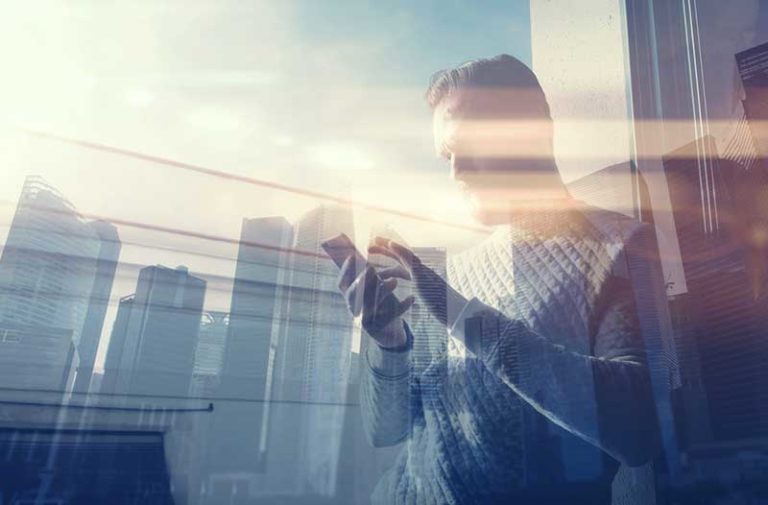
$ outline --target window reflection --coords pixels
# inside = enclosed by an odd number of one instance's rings
[[[3,25],[10,42],[0,49],[8,68],[0,99],[9,120],[0,160],[5,168],[0,283],[0,475],[0,501],[12,503],[415,503],[470,502],[573,503],[758,503],[765,498],[766,424],[768,173],[765,166],[768,41],[763,2],[657,1],[518,2],[493,8],[468,2],[342,6],[299,1],[276,4],[140,4],[15,6]],[[366,289],[387,289],[408,305],[388,334],[353,306],[371,296],[350,289],[321,244],[343,232],[383,277]],[[519,62],[527,81],[501,85],[473,69],[473,81],[451,71],[466,62],[501,54],[501,62]],[[563,355],[586,360],[581,374]],[[367,264],[359,261],[350,268],[358,279]]]

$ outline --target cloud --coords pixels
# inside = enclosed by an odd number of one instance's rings
[[[361,146],[353,144],[340,142],[328,142],[312,145],[307,148],[307,159],[310,164],[328,169],[337,170],[370,170],[376,166],[372,153],[368,150]]]

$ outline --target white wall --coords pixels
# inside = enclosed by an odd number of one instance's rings
[[[628,160],[630,141],[628,118],[627,88],[620,2],[616,0],[584,0],[577,2],[561,0],[530,0],[532,61],[533,67],[548,98],[555,123],[555,156],[564,178],[569,181],[605,167]]]

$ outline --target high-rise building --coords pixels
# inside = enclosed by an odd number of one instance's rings
[[[414,346],[411,354],[414,366],[417,372],[428,366],[436,358],[443,356],[447,353],[447,347],[448,337],[446,328],[431,312],[419,293],[416,301],[406,317],[415,334]],[[447,263],[446,252],[445,248],[425,247],[413,247],[413,251],[420,259],[423,264],[431,269],[447,283]],[[427,290],[432,292],[431,296],[446,296],[439,285],[437,286],[422,286],[421,290]]]
[[[388,447],[373,448],[365,437],[360,402],[360,374],[367,373],[367,352],[370,345],[376,345],[374,340],[361,328],[356,328],[360,333],[359,352],[351,352],[351,369],[342,429],[341,456],[338,461],[336,491],[336,499],[341,502],[358,503],[368,501],[374,487],[385,471],[392,467],[402,448],[400,444]],[[418,363],[418,368],[422,371],[430,356],[430,349],[427,340],[431,334],[439,334],[429,330],[430,325],[425,317],[427,309],[419,300],[411,309],[405,317],[408,323],[417,335],[411,355],[414,363]],[[394,241],[405,246],[410,245],[392,226],[384,225],[371,229],[370,244],[378,237]],[[398,284],[393,294],[400,300],[415,294],[412,281],[398,279]],[[368,260],[379,269],[395,265],[394,260],[383,255],[373,254],[368,256]],[[443,256],[442,275],[444,275],[445,265]],[[447,335],[443,326],[443,334]]]
[[[79,361],[74,387],[75,392],[89,392],[96,355],[101,338],[106,311],[108,307],[121,247],[116,228],[105,221],[95,221],[90,224],[99,237],[99,248],[95,268],[95,273],[89,299],[88,306],[78,347]]]
[[[745,199],[739,181],[745,173],[744,168],[733,162],[719,158],[711,138],[704,138],[668,154],[663,159],[688,292],[686,304],[689,313],[686,319],[690,331],[694,331],[696,366],[692,366],[692,352],[681,355],[682,374],[688,384],[702,383],[707,401],[712,436],[718,443],[768,436],[768,428],[764,420],[766,375],[763,364],[768,357],[768,343],[764,337],[765,317],[764,310],[755,298],[746,259],[748,247],[744,235],[740,207]]]
[[[748,266],[755,296],[768,297],[768,253],[768,184],[768,119],[768,44],[762,44],[735,55],[743,86],[745,98],[742,102],[745,113],[744,119],[740,124],[739,135],[734,136],[732,155],[728,157],[736,160],[746,169],[741,178],[743,188],[741,201],[744,211],[741,216],[746,226],[745,234],[748,250]]]
[[[109,393],[139,395],[162,395],[183,397],[188,394],[193,370],[195,349],[199,330],[206,285],[205,281],[190,274],[186,267],[169,268],[161,266],[149,266],[140,271],[135,295],[121,299],[117,317],[114,326],[106,360],[102,391]]]
[[[0,385],[3,389],[47,392],[68,390],[72,383],[77,357],[71,337],[72,331],[43,326],[6,324],[0,330]]]
[[[270,420],[270,402],[279,325],[279,312],[282,301],[288,254],[292,238],[292,227],[284,217],[243,219],[223,358],[216,391],[219,402],[219,412],[213,425],[211,440],[212,467],[222,480],[222,474],[237,474],[240,480],[246,475],[250,478],[264,472],[267,461],[266,431]]]
[[[402,448],[401,444],[389,447],[373,448],[365,438],[360,403],[360,373],[367,373],[366,353],[369,346],[375,344],[369,336],[362,332],[359,353],[352,352],[352,372],[345,410],[341,451],[342,456],[338,463],[337,501],[353,503],[361,503],[369,500],[372,490],[385,471],[392,467]],[[435,360],[447,353],[448,334],[445,328],[430,312],[410,281],[399,279],[394,294],[401,300],[410,295],[417,295],[417,300],[405,317],[415,336],[412,350],[410,354],[415,377]],[[410,247],[425,265],[432,269],[445,280],[447,276],[446,253],[444,248],[420,247]],[[383,237],[409,247],[405,239],[388,225],[372,230],[370,238]],[[371,255],[368,259],[378,266],[394,265],[393,260],[381,255]]]
[[[768,154],[768,130],[766,130],[765,121],[768,117],[768,42],[741,52],[735,55],[745,94],[745,98],[742,103],[752,136],[750,150],[756,150],[759,157],[763,159],[762,166],[765,171],[765,159]]]
[[[382,238],[393,241],[409,248],[409,243],[392,227],[388,225],[371,228],[370,238],[369,242],[372,243],[378,238]],[[357,373],[362,373],[365,369],[364,365],[368,347],[374,342],[361,327],[360,334],[359,356],[362,360],[357,368]],[[400,301],[407,297],[415,294],[414,287],[411,281],[403,279],[397,279],[398,283],[393,293]],[[376,254],[368,255],[368,261],[378,268],[386,268],[397,264],[394,260],[384,255]],[[351,382],[360,384],[359,376],[352,376]],[[406,316],[410,325],[413,322],[408,318],[414,311],[413,307]]]
[[[222,390],[231,395],[264,398],[267,379],[270,375],[273,359],[270,355],[270,346],[275,328],[274,320],[283,273],[292,235],[291,225],[282,217],[243,219],[232,297],[226,348],[222,373]]]
[[[68,331],[79,359],[75,388],[79,391],[87,391],[89,385],[120,249],[120,243],[116,229],[111,224],[101,221],[89,222],[81,217],[70,202],[55,189],[38,177],[28,177],[25,181],[0,262],[0,325],[17,325],[51,329],[55,332]],[[34,356],[18,356],[19,363],[36,361]]]
[[[112,394],[116,392],[118,378],[121,372],[121,366],[130,317],[134,302],[135,296],[132,294],[119,299],[117,313],[113,324],[104,366],[99,392],[105,394]]]
[[[349,207],[323,205],[310,211],[295,222],[293,248],[289,265],[290,279],[281,318],[282,324],[277,353],[271,405],[275,410],[269,434],[271,450],[268,465],[268,483],[278,492],[294,493],[298,490],[321,496],[333,496],[335,489],[344,413],[350,376],[351,345],[355,325],[344,300],[338,290],[338,269],[322,250],[321,242],[342,232],[354,240],[353,213]]]
[[[632,216],[636,215],[638,199],[636,195],[636,183],[640,180],[630,162],[622,162],[601,169],[568,183],[568,190],[575,198],[596,207]]]
[[[421,372],[437,357],[447,352],[448,336],[446,328],[431,313],[423,299],[411,281],[398,279],[398,284],[394,294],[401,300],[412,294],[417,299],[412,307],[405,315],[405,320],[415,335],[414,346],[410,356],[417,375]],[[445,248],[423,247],[412,247],[392,228],[386,226],[372,231],[372,239],[378,236],[394,241],[410,248],[420,259],[423,264],[433,270],[437,275],[447,282],[447,260]],[[375,255],[370,258],[374,263],[384,266],[395,266],[394,260],[381,255]],[[370,341],[369,337],[363,333],[361,337],[360,356],[364,356]],[[440,294],[441,286],[422,286],[423,289],[432,291],[432,296],[445,296],[445,292]]]
[[[225,347],[230,318],[228,312],[214,311],[207,311],[202,314],[195,352],[192,381],[190,389],[190,397],[209,397],[217,390],[223,365]]]

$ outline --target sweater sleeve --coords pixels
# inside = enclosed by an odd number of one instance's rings
[[[403,322],[408,336],[408,347],[402,350],[389,350],[381,348],[375,341],[371,341],[366,352],[361,377],[360,400],[364,431],[369,442],[375,447],[384,447],[398,444],[409,436],[414,415],[418,415],[418,393],[412,373],[410,350],[413,344],[413,336],[407,324]]]
[[[632,286],[628,278],[614,276],[609,281],[593,342],[591,355],[580,354],[553,343],[546,336],[535,333],[521,321],[511,319],[473,299],[465,307],[452,328],[453,336],[464,341],[465,346],[520,397],[552,422],[600,448],[619,461],[630,466],[641,466],[655,455],[658,445],[657,424],[646,358]]]

